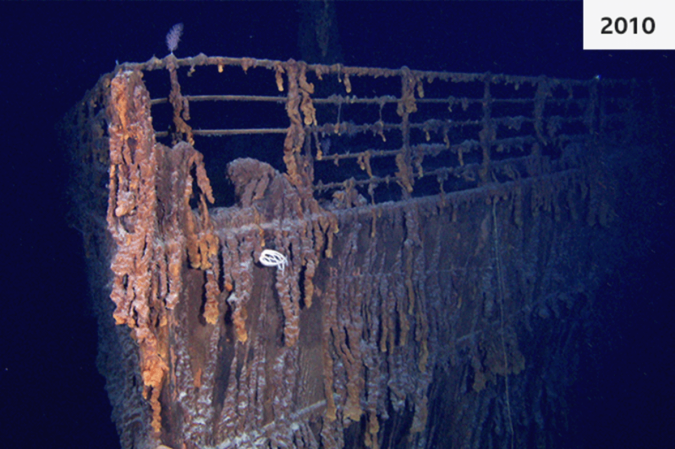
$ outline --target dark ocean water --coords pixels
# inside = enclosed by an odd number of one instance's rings
[[[167,55],[164,36],[174,23],[183,22],[186,30],[176,56],[198,54],[278,59],[301,58],[298,42],[299,5],[294,2],[143,3],[0,3],[0,93],[2,129],[0,177],[3,218],[0,331],[0,448],[117,448],[118,444],[102,377],[96,372],[96,323],[88,301],[81,235],[67,225],[67,166],[54,132],[56,123],[95,83],[100,75],[115,68],[115,61],[140,61]],[[662,122],[656,144],[670,157],[674,110],[672,84],[675,77],[675,52],[583,52],[582,47],[582,2],[349,2],[336,5],[343,63],[352,65],[498,73],[587,79],[596,76],[652,80],[661,97]],[[643,252],[630,255],[598,295],[606,304],[607,333],[588,351],[573,410],[579,447],[607,448],[670,447],[675,437],[675,365],[673,320],[675,316],[675,259],[673,255],[671,182],[673,165],[666,157],[663,170],[644,187],[655,191],[644,214],[656,214],[626,239],[639,238]]]

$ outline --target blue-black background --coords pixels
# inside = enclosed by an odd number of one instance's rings
[[[0,192],[1,231],[0,306],[0,448],[119,448],[102,379],[95,369],[96,325],[88,300],[82,247],[79,232],[69,228],[65,219],[67,175],[66,158],[56,141],[55,124],[105,72],[113,70],[116,61],[141,61],[166,55],[165,34],[174,23],[183,22],[186,30],[176,55],[246,56],[275,59],[301,58],[298,42],[299,6],[294,2],[196,2],[76,3],[0,3]],[[659,51],[628,52],[582,51],[582,2],[339,2],[336,7],[344,64],[351,65],[500,73],[578,78],[605,77],[653,79],[663,95],[665,127],[673,123],[672,85],[675,81],[675,52]],[[624,270],[602,289],[603,300],[614,302],[612,341],[589,357],[600,368],[588,369],[588,378],[582,378],[572,402],[577,447],[613,448],[672,447],[675,436],[673,309],[675,269],[669,223],[665,221],[649,238],[647,256],[623,261]],[[673,204],[664,189],[656,220],[667,220]],[[666,175],[655,189],[669,186],[671,163],[666,160]]]

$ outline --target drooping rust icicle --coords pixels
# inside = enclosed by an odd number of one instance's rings
[[[150,116],[149,95],[142,82],[141,72],[126,71],[119,74],[112,80],[111,87],[109,132],[110,136],[110,171],[109,204],[107,217],[108,227],[117,247],[111,266],[114,276],[111,298],[117,306],[113,316],[117,324],[126,324],[133,329],[132,336],[139,346],[140,356],[140,369],[144,385],[143,394],[152,406],[152,427],[158,433],[161,427],[159,396],[164,378],[168,370],[166,341],[159,341],[167,334],[161,330],[166,326],[162,299],[157,294],[166,289],[161,285],[162,275],[166,270],[163,248],[159,244],[159,226],[157,220],[157,193],[156,189],[158,160],[161,156],[156,147]]]
[[[217,257],[218,242],[209,218],[206,200],[213,201],[210,185],[199,153],[187,143],[181,143],[172,149],[156,143],[150,115],[150,99],[139,71],[120,72],[112,81],[109,100],[110,168],[109,197],[107,216],[108,229],[116,246],[111,265],[113,276],[111,298],[116,306],[113,316],[117,324],[127,324],[132,330],[132,336],[138,345],[140,369],[143,381],[143,396],[148,399],[152,408],[152,428],[158,433],[161,429],[160,394],[167,374],[172,368],[169,361],[168,340],[170,321],[167,311],[175,307],[183,290],[183,275],[187,254],[193,267],[207,271],[205,319],[210,323],[214,323],[218,315],[217,299],[219,295]],[[194,166],[200,191],[200,214],[193,213],[188,204],[193,193],[193,180],[190,173]]]

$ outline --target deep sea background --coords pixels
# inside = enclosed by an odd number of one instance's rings
[[[177,21],[185,24],[185,34],[176,55],[246,56],[274,59],[300,58],[298,43],[299,4],[297,2],[100,2],[0,3],[0,192],[2,267],[0,274],[0,448],[119,448],[102,377],[96,372],[96,322],[88,302],[81,234],[69,227],[64,214],[69,207],[65,192],[68,180],[66,158],[56,141],[55,124],[103,74],[114,69],[116,61],[141,61],[166,55],[165,34]],[[659,204],[644,208],[657,211],[640,245],[646,249],[621,261],[621,270],[601,289],[600,299],[607,302],[607,340],[588,350],[571,412],[578,448],[671,448],[675,442],[675,259],[673,250],[672,141],[674,120],[675,51],[582,51],[582,2],[338,2],[337,13],[344,64],[469,72],[486,72],[586,79],[594,76],[651,79],[661,92],[663,135],[658,144],[667,156],[660,181],[651,185]]]

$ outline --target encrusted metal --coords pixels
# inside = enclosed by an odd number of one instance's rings
[[[592,293],[610,262],[606,252],[616,190],[601,141],[632,138],[635,124],[635,82],[605,80],[568,80],[539,77],[317,65],[302,62],[204,56],[181,59],[171,55],[143,63],[124,63],[101,79],[69,116],[69,138],[75,167],[75,203],[91,261],[92,284],[101,326],[100,358],[123,448],[218,448],[251,447],[517,447],[559,444],[564,391],[571,383],[577,326],[592,305]]]

